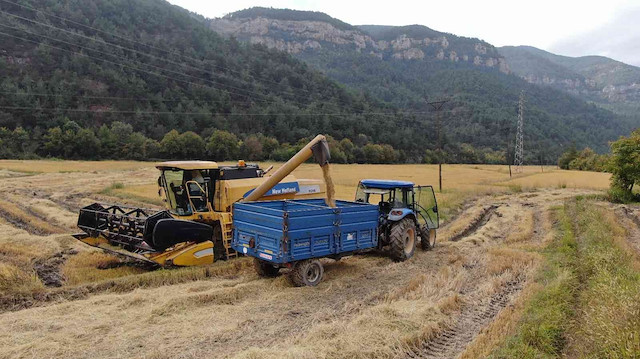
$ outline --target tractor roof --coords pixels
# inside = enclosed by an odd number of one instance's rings
[[[160,169],[173,168],[184,170],[197,170],[214,169],[218,169],[218,163],[211,161],[169,161],[156,164],[156,168]]]
[[[414,183],[407,181],[389,180],[369,179],[365,179],[360,181],[365,187],[370,188],[390,189],[397,188],[412,188],[414,185]]]

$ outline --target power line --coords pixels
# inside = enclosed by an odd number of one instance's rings
[[[150,98],[123,97],[109,96],[78,95],[66,95],[58,94],[38,93],[16,92],[10,92],[0,91],[0,94],[8,95],[21,96],[47,97],[64,98],[69,97],[75,99],[95,99],[118,100],[140,101],[159,102],[179,102],[184,101],[183,99],[179,100],[173,100]],[[221,102],[233,104],[235,103],[240,104],[247,104],[247,101],[219,101]]]
[[[19,4],[6,0],[0,0],[5,2],[11,4],[61,20],[121,39],[133,43],[149,47],[150,48],[197,62],[204,61],[198,59],[163,49],[138,41],[127,38],[83,24],[52,14],[24,5]],[[8,15],[49,27],[68,33],[75,36],[78,36],[107,45],[114,46],[171,63],[192,68],[202,72],[214,75],[219,75],[212,72],[184,63],[179,63],[160,57],[139,51],[135,49],[121,46],[120,45],[107,42],[101,39],[97,39],[53,26],[22,17],[7,12]],[[247,75],[255,80],[261,79],[264,82],[280,85],[279,82],[269,80],[263,77],[246,74],[241,71],[234,70],[230,68],[214,64],[210,64],[212,66],[230,72],[239,74],[244,76]],[[297,89],[307,93],[313,93],[308,89]]]
[[[246,98],[250,98],[250,96],[245,94],[241,94],[227,90],[208,85],[201,84],[186,80],[176,78],[163,74],[156,73],[148,70],[101,58],[73,51],[56,46],[50,45],[45,43],[32,40],[22,37],[2,32],[0,32],[0,35],[3,35],[21,40],[45,46],[62,51],[83,57],[85,57],[128,68],[138,71],[176,81],[200,87],[207,87],[218,90],[227,92],[227,93],[245,97]],[[265,103],[278,104],[278,101],[269,100],[251,99],[256,102],[261,102]],[[39,37],[44,35],[35,35]],[[295,104],[298,103],[291,101]]]
[[[224,86],[230,89],[246,92],[246,93],[261,96],[267,96],[264,94],[221,83],[198,77],[181,72],[168,69],[138,61],[132,61],[132,62],[153,68],[162,71],[166,71],[175,74],[211,83],[213,85]],[[64,40],[56,39],[48,36],[35,33],[22,29],[0,24],[2,26],[7,28],[24,32],[28,34],[41,37],[50,40],[59,42],[68,45],[91,51],[108,56],[116,57],[116,55],[99,50],[76,44],[68,42]],[[229,92],[242,96],[246,96],[248,95],[238,94],[233,92]],[[222,90],[229,91],[226,89],[217,88]],[[1,9],[0,13],[5,13]]]
[[[269,95],[252,91],[202,78],[177,71],[168,69],[138,61],[129,60],[129,61],[140,65],[152,67],[161,71],[165,71],[203,81],[210,83],[209,87],[221,90],[226,91],[230,94],[241,96],[256,102],[271,103],[280,103],[277,101],[251,98],[249,95],[231,91],[228,88],[264,97],[269,97]],[[191,81],[186,81],[162,74],[155,73],[142,69],[124,64],[120,62],[107,60],[95,57],[90,55],[74,52],[58,47],[38,42],[40,44],[64,51],[70,52],[74,54],[91,58],[130,68],[170,79],[187,83],[199,86],[205,86]],[[14,30],[24,32],[31,35],[77,47],[83,49],[96,52],[108,56],[117,56],[103,51],[62,40],[39,34],[15,27],[0,24],[2,26]],[[285,100],[288,102],[296,105],[300,107],[306,107],[310,105],[308,104],[292,100]],[[350,105],[336,97],[335,104]],[[13,35],[3,34],[34,43],[34,41]],[[323,101],[318,101],[317,104],[335,105],[334,103]],[[286,92],[274,95],[289,95],[295,97],[294,93]],[[221,86],[225,86],[226,88],[217,87],[214,85]],[[7,13],[2,11],[0,9],[0,13]],[[11,14],[7,14],[13,16],[18,16]],[[28,21],[33,21],[28,19],[24,19]],[[67,30],[58,29],[62,31]]]
[[[73,112],[85,112],[99,114],[107,113],[128,114],[134,114],[181,115],[232,116],[332,116],[337,117],[360,116],[370,115],[371,116],[381,116],[394,117],[408,115],[424,114],[425,112],[397,113],[373,112],[351,113],[265,113],[226,113],[204,112],[182,112],[160,111],[147,111],[125,110],[100,110],[82,109],[60,108],[42,108],[34,107],[12,106],[0,106],[0,109],[15,110],[48,111]]]

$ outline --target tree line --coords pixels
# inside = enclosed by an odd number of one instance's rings
[[[0,126],[0,158],[14,158],[29,159],[47,157],[67,159],[129,159],[133,160],[166,159],[209,159],[219,161],[242,159],[254,161],[286,161],[307,144],[311,137],[301,139],[294,143],[280,142],[275,138],[258,133],[239,137],[232,133],[224,130],[210,130],[204,137],[192,131],[180,132],[174,129],[166,133],[160,141],[149,138],[140,132],[135,132],[132,125],[117,121],[108,126],[104,125],[96,129],[83,128],[73,121],[67,119],[64,124],[44,131],[40,130],[28,132],[21,127],[11,130]],[[356,139],[356,144],[349,139],[337,140],[328,135],[333,163],[396,163],[401,160],[402,152],[395,149],[390,145],[373,143],[368,136],[361,134]]]
[[[580,151],[573,145],[558,158],[558,166],[563,169],[605,172],[609,172],[612,174],[609,192],[610,201],[626,203],[640,200],[640,196],[634,188],[640,181],[640,129],[636,129],[628,136],[622,136],[617,140],[610,143],[611,154],[598,154],[589,148],[586,148]]]

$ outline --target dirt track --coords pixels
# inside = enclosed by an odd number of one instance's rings
[[[397,264],[382,255],[355,256],[336,262],[327,260],[325,281],[315,288],[292,288],[283,276],[273,279],[259,279],[250,266],[242,266],[234,275],[117,293],[95,293],[61,302],[56,300],[38,307],[0,314],[0,325],[8,335],[0,336],[0,357],[205,357],[396,357],[453,358],[459,355],[501,310],[512,303],[530,278],[538,258],[522,248],[538,245],[545,240],[544,219],[548,208],[585,191],[561,189],[480,198],[439,231],[437,248],[429,252],[418,251],[412,260]],[[122,181],[123,173],[107,174],[98,180],[89,173],[67,174],[60,173],[3,179],[2,197],[14,202],[21,198],[37,217],[71,233],[75,216],[72,209],[96,198],[93,194],[114,181]],[[31,238],[39,226],[27,223],[17,229],[15,222],[0,222],[0,231],[7,229]],[[51,255],[61,251],[60,240],[50,236],[36,239],[47,242]],[[128,172],[126,178],[149,178],[151,170]],[[37,200],[43,198],[51,201],[45,205]],[[88,250],[82,246],[73,245],[78,251]]]

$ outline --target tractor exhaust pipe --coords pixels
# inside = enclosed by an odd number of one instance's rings
[[[316,161],[322,166],[324,166],[330,161],[330,153],[328,144],[324,135],[318,135],[276,171],[264,182],[253,190],[243,201],[254,201],[260,198],[265,194],[300,165],[313,156]]]

